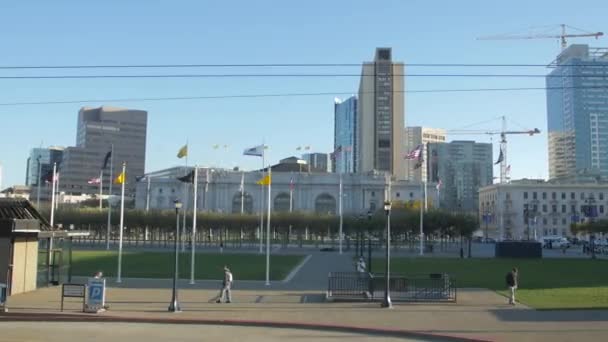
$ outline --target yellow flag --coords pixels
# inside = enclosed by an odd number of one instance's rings
[[[123,172],[121,172],[116,178],[114,182],[117,184],[123,184],[125,182],[126,174]]]
[[[185,145],[179,149],[177,156],[178,158],[182,158],[188,155],[188,146],[187,144]]]
[[[256,184],[261,185],[270,185],[271,183],[271,177],[269,173],[268,175],[267,175],[258,181],[257,180]]]

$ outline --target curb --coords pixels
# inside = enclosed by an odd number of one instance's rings
[[[129,317],[108,315],[66,314],[40,313],[0,313],[0,322],[98,322],[131,323],[158,324],[188,324],[254,327],[262,327],[330,331],[354,333],[379,336],[409,338],[419,338],[434,341],[438,340],[443,341],[468,342],[490,342],[490,340],[485,340],[473,338],[408,330],[404,330],[388,328],[377,328],[358,326],[341,325],[276,321],[243,320],[221,319],[169,318]]]

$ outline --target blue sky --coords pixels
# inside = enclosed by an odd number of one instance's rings
[[[393,59],[407,63],[507,63],[543,64],[550,62],[560,50],[557,40],[524,40],[478,41],[476,37],[564,23],[591,31],[608,31],[605,26],[608,2],[600,1],[353,1],[107,1],[57,1],[0,2],[0,66],[27,65],[291,63],[358,63],[372,59],[376,46],[393,47]],[[284,97],[146,102],[97,102],[81,104],[22,106],[0,106],[0,159],[4,172],[3,186],[24,183],[25,164],[29,149],[41,145],[74,145],[77,113],[81,106],[109,105],[142,109],[149,111],[146,170],[154,170],[182,163],[174,155],[188,138],[191,164],[249,168],[260,166],[259,159],[241,156],[243,149],[265,141],[270,147],[269,155],[272,161],[297,153],[296,146],[309,144],[315,151],[330,152],[333,145],[333,95],[308,97]],[[0,104],[13,102],[129,98],[327,92],[357,92],[358,77],[334,78],[135,79],[0,80]],[[512,137],[509,142],[509,158],[513,178],[547,176],[546,117],[545,92],[536,90],[511,92],[406,94],[406,124],[452,129],[506,115],[512,129],[539,127],[544,133],[534,137]],[[279,72],[360,73],[358,66],[308,69],[118,70],[0,71],[0,75],[41,75],[145,73],[264,73]],[[408,77],[406,83],[407,90],[467,88],[544,87],[544,79],[436,78]],[[410,67],[406,73],[547,73],[546,68],[432,68]],[[575,42],[608,47],[604,40],[579,39]],[[458,139],[469,138],[490,143],[488,136],[452,136]],[[474,128],[500,129],[500,120]],[[229,145],[226,149],[214,150],[213,144]]]

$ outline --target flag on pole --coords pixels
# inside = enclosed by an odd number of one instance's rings
[[[136,182],[139,182],[147,178],[146,175],[142,175],[140,176],[136,176]]]
[[[511,170],[511,165],[508,165],[506,168],[506,172],[509,173]]]
[[[422,154],[422,145],[418,145],[415,149],[409,152],[405,157],[405,159],[411,160],[420,159],[420,158]]]
[[[291,177],[289,185],[290,186],[290,190],[293,191],[295,187],[295,185],[293,177]]]
[[[299,146],[295,149],[298,151],[302,150],[302,148],[303,147]]]
[[[112,154],[112,151],[108,151],[104,159],[102,166],[102,170],[106,168],[109,160]]]
[[[241,181],[239,190],[241,194],[242,193],[244,192],[244,173],[242,173]]]
[[[188,146],[187,144],[185,145],[179,149],[178,154],[177,152],[177,157],[180,158],[186,157],[188,154]]]
[[[270,185],[271,183],[271,176],[272,175],[268,174],[261,179],[256,182],[256,184],[261,185]]]
[[[265,145],[260,145],[250,148],[244,150],[243,155],[255,156],[262,157],[264,153]]]
[[[117,184],[123,184],[125,183],[126,173],[123,171],[118,175],[114,181]]]
[[[494,164],[495,165],[500,164],[504,159],[504,155],[502,150],[501,148],[499,155],[499,156],[497,160]]]
[[[192,170],[192,171],[185,175],[186,176],[178,177],[177,179],[182,182],[187,183],[194,183],[194,170]]]
[[[88,184],[99,184],[101,183],[101,179],[98,177],[94,177],[87,181]]]

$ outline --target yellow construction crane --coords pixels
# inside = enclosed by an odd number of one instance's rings
[[[570,38],[593,37],[597,39],[605,34],[602,32],[590,32],[573,27],[565,24],[561,24],[561,33],[556,34],[554,33],[540,33],[518,34],[507,34],[493,35],[481,37],[477,38],[477,40],[501,40],[524,39],[560,39],[562,51],[567,47],[567,42],[566,38]],[[580,32],[581,33],[567,33],[566,28],[573,30]]]
[[[506,117],[502,115],[502,130],[484,130],[462,129],[448,130],[446,131],[447,135],[477,135],[481,134],[490,135],[500,135],[501,139],[500,144],[500,152],[497,163],[500,162],[500,184],[505,183],[507,179],[507,142],[506,135],[525,134],[532,136],[541,132],[538,128],[522,130],[520,131],[508,131],[506,125]]]

